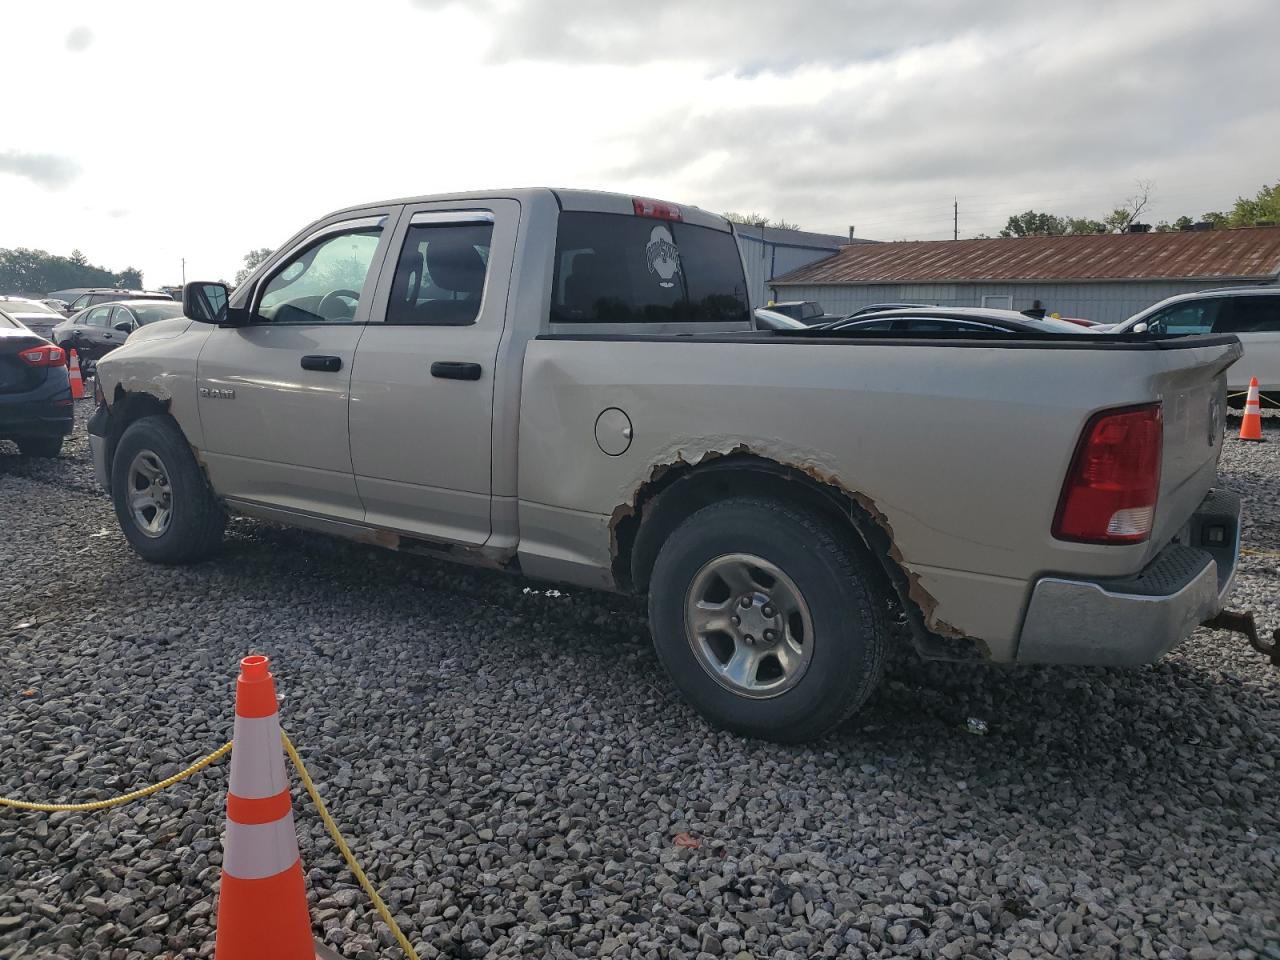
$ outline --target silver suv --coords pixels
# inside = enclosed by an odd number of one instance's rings
[[[1231,394],[1245,390],[1251,377],[1257,377],[1262,391],[1280,400],[1280,284],[1209,289],[1173,297],[1154,304],[1113,328],[1112,333],[1187,334],[1230,333],[1238,336],[1245,350],[1244,357],[1228,370],[1228,387]]]

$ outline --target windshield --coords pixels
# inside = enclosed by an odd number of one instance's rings
[[[60,316],[58,312],[49,307],[45,304],[33,301],[7,301],[3,303],[3,309],[10,312],[26,314],[48,314]]]
[[[168,319],[181,316],[183,312],[181,304],[176,302],[168,304],[131,305],[129,309],[135,314],[140,325],[145,325],[149,323],[164,319]]]

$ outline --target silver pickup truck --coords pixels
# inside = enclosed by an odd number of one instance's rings
[[[98,409],[89,426],[96,471],[136,552],[155,563],[191,563],[217,549],[228,513],[252,516],[395,549],[481,564],[581,586],[647,595],[655,645],[677,688],[710,720],[739,733],[793,742],[822,734],[860,707],[878,682],[894,616],[904,618],[921,656],[1001,662],[1129,665],[1154,661],[1223,608],[1239,552],[1239,500],[1214,486],[1224,427],[1225,371],[1242,353],[1236,338],[962,333],[914,335],[755,330],[731,223],[697,208],[598,192],[526,189],[399,200],[337,211],[298,232],[233,293],[219,283],[188,284],[184,317],[144,326],[98,365]]]

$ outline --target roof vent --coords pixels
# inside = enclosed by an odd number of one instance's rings
[[[1151,224],[1137,223],[1130,223],[1127,228],[1127,232],[1133,234],[1142,234],[1150,232],[1151,228]]]

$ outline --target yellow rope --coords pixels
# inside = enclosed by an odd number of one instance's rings
[[[297,751],[287,735],[281,732],[285,750],[298,772],[303,784],[328,832],[338,848],[352,873],[373,904],[380,917],[393,933],[403,951],[410,960],[419,960],[417,953],[401,930],[383,901],[361,868],[328,811]]]
[[[6,797],[0,797],[0,806],[30,811],[49,812],[84,811],[95,811],[109,808],[152,795],[196,773],[221,759],[231,751],[232,743],[228,742],[209,755],[199,760],[187,768],[160,782],[119,796],[99,801],[74,804],[40,803],[22,801]]]

